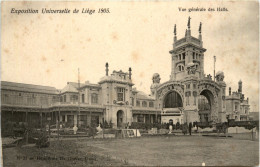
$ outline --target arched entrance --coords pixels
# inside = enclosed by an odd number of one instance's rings
[[[119,110],[117,113],[117,126],[118,128],[122,128],[123,127],[123,123],[124,113],[122,110]]]
[[[174,108],[183,107],[183,104],[181,96],[180,96],[177,92],[173,91],[169,93],[165,96],[163,107],[164,108]]]
[[[212,110],[214,106],[213,107],[214,103],[214,96],[210,90],[209,90],[206,89],[201,92],[199,97],[198,98],[198,107],[199,111],[198,113],[200,118],[200,122],[204,123],[208,123],[207,124],[212,121],[211,118]]]
[[[180,94],[178,92],[174,91],[169,91],[165,96],[163,100],[163,111],[161,115],[162,123],[168,123],[172,125],[175,121],[175,124],[180,118],[182,121],[182,113],[183,101]]]

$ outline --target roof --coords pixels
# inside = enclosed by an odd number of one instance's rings
[[[151,100],[154,100],[154,98],[148,95],[141,91],[138,91],[137,93],[137,97],[136,95],[137,99]]]
[[[9,82],[5,81],[1,81],[1,89],[10,90],[20,91],[25,92],[44,93],[49,94],[57,94],[59,93],[57,89],[55,87],[45,86],[29,84],[21,83]]]
[[[61,91],[61,93],[69,92],[78,93],[78,88],[79,86],[77,82],[67,82],[67,84]],[[101,87],[97,84],[92,84],[88,82],[89,83],[80,83],[80,89],[87,87],[87,86],[92,87]]]
[[[77,87],[74,86],[76,85],[68,83],[61,91],[61,93],[69,92],[73,92],[77,93],[78,92]]]
[[[61,93],[67,92],[71,92],[78,93],[78,88],[79,86],[77,82],[67,82],[67,84],[61,91]],[[80,87],[81,87],[85,84],[82,83],[80,83]]]

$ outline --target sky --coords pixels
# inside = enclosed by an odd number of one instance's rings
[[[259,15],[258,2],[254,1],[227,2],[221,1],[182,1],[124,2],[56,2],[2,2],[1,13],[1,80],[15,82],[51,86],[61,89],[69,82],[78,82],[78,67],[80,71],[80,82],[86,82],[97,83],[105,74],[105,63],[109,62],[109,74],[114,70],[122,70],[126,72],[130,66],[132,70],[132,78],[136,88],[149,94],[153,73],[159,73],[161,77],[161,83],[168,81],[171,73],[171,56],[169,52],[172,48],[174,23],[177,27],[177,39],[184,38],[188,17],[191,16],[191,36],[198,37],[199,22],[202,22],[202,32],[203,46],[207,49],[204,60],[205,66],[204,73],[213,75],[213,56],[216,55],[216,71],[223,71],[227,88],[226,92],[228,95],[228,87],[232,87],[232,91],[237,91],[239,79],[243,80],[243,93],[249,98],[252,112],[258,110],[259,102]],[[51,9],[79,9],[79,13],[61,14],[15,14],[10,12],[12,8],[19,9],[37,9],[40,13],[42,8]],[[211,11],[197,12],[179,11],[179,7],[184,8],[212,8],[224,7],[229,10],[224,12]],[[94,14],[81,13],[83,8],[97,10]],[[109,8],[110,13],[103,14],[97,13],[99,8]]]

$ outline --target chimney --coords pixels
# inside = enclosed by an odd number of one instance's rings
[[[131,81],[132,70],[130,66],[129,69],[129,78]]]
[[[229,87],[229,97],[231,94],[231,87]]]
[[[242,93],[242,83],[241,79],[238,83],[238,88],[239,86],[238,90],[238,93]]]
[[[106,68],[106,76],[108,76],[108,71],[110,70],[108,68],[109,66],[107,62],[105,66]]]

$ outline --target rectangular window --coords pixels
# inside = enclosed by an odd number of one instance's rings
[[[147,107],[147,102],[145,101],[142,102],[142,107]]]
[[[132,98],[132,106],[134,106],[134,101],[135,101],[133,97]]]
[[[78,100],[78,96],[76,95],[71,95],[70,97],[70,101],[73,102],[77,102]]]
[[[117,88],[117,100],[120,101],[124,101],[125,89],[126,88]]]
[[[187,84],[186,88],[187,86],[187,89],[190,89],[190,84]]]
[[[137,122],[144,122],[144,116],[142,115],[138,115],[137,118]]]
[[[138,106],[139,108],[140,104],[140,101],[137,100],[136,102],[136,106]]]
[[[185,59],[185,53],[182,53],[182,57],[184,61]]]
[[[235,111],[237,111],[239,107],[239,103],[237,101],[235,104]]]
[[[154,103],[153,102],[149,102],[149,107],[154,107]]]
[[[82,103],[85,103],[85,96],[86,95],[82,94]]]
[[[98,95],[94,93],[92,94],[91,95],[91,103],[93,104],[97,104],[98,102]]]
[[[66,95],[64,95],[64,102],[66,102]]]

